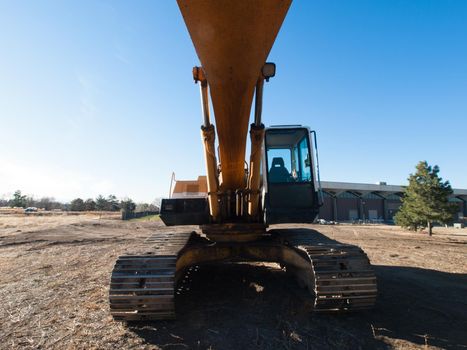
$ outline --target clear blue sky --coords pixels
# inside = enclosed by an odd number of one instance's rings
[[[181,179],[189,179],[205,172],[199,132],[201,117],[198,87],[192,83],[191,69],[198,60],[175,1],[24,1],[0,0],[0,196],[9,194],[17,189],[36,196],[52,196],[62,200],[113,193],[120,197],[129,196],[138,201],[148,201],[167,194],[172,170]],[[438,0],[402,1],[312,1],[298,0],[293,3],[269,58],[277,64],[277,75],[265,87],[264,121],[268,124],[305,124],[318,131],[322,180],[337,181],[403,184],[419,159],[440,165],[442,175],[456,188],[467,188],[467,1]]]

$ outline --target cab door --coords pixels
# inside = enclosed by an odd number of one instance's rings
[[[285,223],[312,223],[318,214],[319,206],[318,195],[315,180],[313,156],[310,140],[310,133],[308,128],[302,127],[280,127],[276,128],[268,128],[265,133],[265,140],[263,170],[264,192],[264,208],[265,220],[266,224]]]

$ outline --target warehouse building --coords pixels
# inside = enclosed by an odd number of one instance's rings
[[[403,186],[388,185],[383,182],[376,184],[334,182],[322,181],[321,184],[323,201],[318,218],[328,221],[347,222],[354,222],[367,221],[377,223],[393,223],[393,217],[399,209],[402,203],[401,200],[404,190]],[[183,181],[172,179],[171,188],[171,198],[198,197],[207,197],[207,183],[206,176],[199,176],[197,180],[189,181]],[[453,189],[453,193],[449,200],[458,205],[458,212],[455,219],[456,222],[467,222],[467,189]]]
[[[329,221],[348,222],[362,221],[379,222],[386,222],[391,223],[395,214],[401,205],[401,198],[404,191],[404,186],[387,185],[383,182],[376,184],[334,182],[322,181],[321,183],[323,198],[323,205],[320,210],[319,218]],[[457,204],[459,208],[458,212],[455,219],[462,222],[467,216],[467,190],[463,189],[453,189],[453,194],[449,200]]]

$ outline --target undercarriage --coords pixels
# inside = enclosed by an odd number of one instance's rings
[[[125,255],[119,257],[112,272],[109,296],[111,313],[115,320],[126,321],[158,320],[175,318],[177,294],[186,282],[188,274],[198,265],[213,263],[238,262],[274,262],[295,276],[299,285],[308,289],[310,293],[310,298],[314,298],[314,311],[325,312],[353,311],[371,308],[375,303],[377,291],[375,275],[365,253],[357,246],[335,243],[316,243],[312,236],[293,229],[285,230],[268,230],[257,240],[248,242],[236,241],[212,241],[204,233],[190,232],[182,233],[178,232],[156,233],[146,240],[147,254]]]

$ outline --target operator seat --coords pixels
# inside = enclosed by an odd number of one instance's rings
[[[284,161],[282,157],[274,157],[272,161],[271,169],[269,171],[269,181],[275,183],[284,182],[288,182],[290,179],[290,174],[284,165]]]

